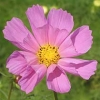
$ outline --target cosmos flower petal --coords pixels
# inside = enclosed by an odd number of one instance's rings
[[[26,70],[27,64],[27,63],[24,57],[23,58],[23,54],[22,56],[18,51],[14,51],[7,60],[7,65],[6,66],[9,70],[9,72],[16,75],[20,75]]]
[[[88,26],[83,26],[81,27],[80,27],[77,29],[72,33],[71,33],[69,37],[65,39],[65,41],[60,45],[60,49],[59,50],[62,57],[72,57],[81,55],[85,53],[91,48],[92,42],[91,29],[90,31]]]
[[[47,21],[45,17],[44,12],[42,7],[38,5],[33,5],[32,7],[28,8],[28,11],[27,9],[26,14],[29,20],[32,30],[34,34],[34,36],[39,44],[42,45],[46,44],[47,42],[48,44],[48,38],[47,34],[48,26]]]
[[[48,32],[49,44],[57,46],[59,46],[64,40],[68,35],[69,33],[64,29],[61,30],[57,28],[55,28],[50,25],[49,26]]]
[[[97,63],[97,61],[93,60],[89,60],[91,61],[87,60],[78,59],[70,58],[63,58],[65,59],[61,59],[58,64],[60,66],[65,70],[70,73],[73,74],[79,75],[80,76],[84,79],[88,80],[91,76],[95,74]]]
[[[25,91],[27,94],[31,92],[32,92],[32,91],[37,84],[41,81],[46,73],[46,67],[42,65],[35,65],[28,67],[26,71],[25,76],[22,77],[19,81],[20,82],[18,82],[21,87],[21,90]],[[35,68],[35,69],[34,70],[34,68]]]
[[[71,86],[69,81],[65,73],[57,67],[54,66],[56,65],[52,66],[52,65],[48,68],[47,73],[47,83],[48,89],[50,89],[56,92],[63,93],[68,92],[70,90]],[[52,69],[52,67],[54,67],[53,70]],[[50,71],[52,70],[52,72]]]
[[[71,32],[72,29],[74,24],[73,17],[71,14],[66,11],[64,11],[61,9],[55,10],[57,9],[54,9],[50,10],[50,11],[48,15],[48,19],[47,17],[48,22],[52,27],[57,28],[61,30],[61,29],[65,29],[69,32]]]
[[[36,85],[38,77],[36,73],[35,75],[35,71],[30,67],[31,68],[28,68],[26,72],[24,77],[21,78],[18,82],[19,86],[20,84],[21,90],[22,90],[26,92],[27,94],[31,92],[34,88]]]
[[[82,26],[78,28],[71,34],[71,39],[77,52],[81,53],[82,54],[87,52],[91,47],[93,40],[92,42],[92,38],[93,38],[91,34],[92,32],[93,31],[89,30],[89,26]]]
[[[26,14],[29,20],[33,33],[34,33],[35,29],[41,27],[43,27],[47,22],[45,17],[44,12],[42,7],[38,5],[33,5],[32,7],[28,8],[28,11],[27,9]]]
[[[57,66],[56,64],[52,64],[47,68],[49,69],[49,73],[52,73],[55,69]],[[48,73],[47,74],[48,76]]]
[[[31,52],[22,51],[18,51],[25,59],[28,65],[29,64],[35,64],[35,66],[38,62],[37,56]]]
[[[79,75],[76,69],[73,65],[74,64],[70,62],[69,64],[69,60],[71,59],[67,58],[62,58],[64,59],[60,59],[58,62],[58,66],[59,66],[67,72],[75,75]]]
[[[95,72],[97,68],[96,69],[97,63],[97,61],[93,60],[92,61],[88,61],[84,62],[84,61],[80,64],[79,64],[79,68],[77,68],[78,66],[76,66],[77,70],[79,75],[84,79],[88,80],[91,76],[95,74],[94,70]],[[82,66],[84,67],[81,67]]]
[[[73,57],[79,55],[75,48],[71,39],[69,35],[62,43],[59,47],[59,53],[61,57]]]
[[[48,34],[49,44],[54,45],[58,34],[60,30],[56,28],[53,28],[53,27],[49,25]]]
[[[47,44],[48,42],[48,25],[45,25],[45,26],[37,28],[35,32],[34,33],[34,37],[35,37],[37,41],[40,46],[43,45]]]
[[[7,22],[7,26],[5,26],[5,29],[3,31],[5,39],[7,39],[8,40],[19,48],[23,50],[28,50],[33,52],[39,48],[39,46],[35,39],[30,32],[30,30],[29,32],[27,28],[26,28],[21,20],[17,18],[12,18],[12,20]]]
[[[41,64],[36,64],[38,65],[33,65],[31,66],[36,73],[38,74],[38,78],[37,83],[38,84],[46,74],[47,70],[47,67],[45,65]]]
[[[67,33],[69,32],[64,29],[60,30],[56,38],[54,46],[55,45],[59,47],[62,43],[67,37],[69,33]],[[52,37],[53,37],[53,36],[52,35]]]

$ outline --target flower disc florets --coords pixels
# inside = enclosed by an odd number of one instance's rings
[[[54,46],[52,46],[48,44],[46,45],[41,47],[37,53],[37,55],[39,59],[39,63],[41,64],[45,64],[47,67],[51,65],[52,64],[56,64],[57,62],[60,58],[60,56],[58,52],[58,48]]]

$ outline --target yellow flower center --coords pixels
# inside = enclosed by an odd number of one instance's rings
[[[43,46],[38,50],[37,54],[39,61],[40,64],[45,64],[47,67],[51,65],[52,64],[56,64],[57,62],[60,58],[60,56],[58,52],[58,48],[54,46],[52,46],[48,44]]]

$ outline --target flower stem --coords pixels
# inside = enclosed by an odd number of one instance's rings
[[[12,80],[11,84],[8,96],[8,100],[10,100],[11,94],[13,87],[13,82]]]
[[[54,91],[53,90],[54,94],[54,100],[58,100],[57,93]]]

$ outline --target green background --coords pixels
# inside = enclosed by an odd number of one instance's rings
[[[100,43],[99,45],[100,37],[100,0],[0,0],[0,100],[7,100],[7,98],[9,91],[12,79],[8,77],[12,77],[12,75],[8,73],[8,71],[5,66],[6,66],[6,60],[9,55],[15,50],[17,49],[16,47],[11,44],[11,43],[4,39],[2,31],[7,21],[12,19],[12,17],[17,17],[21,19],[29,29],[31,29],[30,28],[25,12],[26,11],[28,7],[30,7],[34,4],[39,4],[45,7],[48,11],[53,7],[60,8],[64,8],[62,9],[66,10],[72,14],[74,18],[74,22],[75,24],[74,29],[82,25],[89,25],[91,30],[93,31],[92,36],[93,34],[93,45],[90,51],[83,55],[78,58],[88,59],[89,60],[94,59],[98,61],[98,65],[97,70],[95,75],[90,78],[91,79],[87,81],[82,79],[83,78],[73,76],[68,74],[69,79],[71,83],[72,88],[71,88],[70,92],[63,94],[58,94],[58,96],[59,100],[100,100],[100,86],[99,82],[100,78],[100,63],[99,65],[100,59]],[[36,87],[33,92],[27,95],[18,88],[14,82],[14,84],[12,93],[11,98],[11,100],[53,100],[53,95],[52,91],[47,89],[45,78],[44,78],[41,83],[39,83]]]

